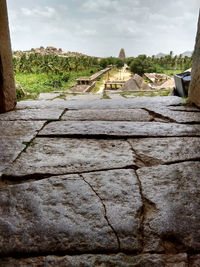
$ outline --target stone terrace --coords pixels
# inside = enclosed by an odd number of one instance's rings
[[[0,266],[166,266],[170,267],[177,266],[200,266],[200,179],[200,109],[193,106],[186,106],[180,97],[156,97],[154,98],[143,98],[112,100],[66,101],[25,101],[19,103],[16,110],[5,114],[0,114],[0,178]]]

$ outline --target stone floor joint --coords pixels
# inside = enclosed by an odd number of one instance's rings
[[[158,118],[163,120],[163,122],[170,123],[170,122],[173,123],[177,123],[177,121],[170,118],[171,117],[164,116],[156,112],[151,110],[148,108],[141,108],[146,111],[152,116],[153,116],[155,122],[155,118]]]

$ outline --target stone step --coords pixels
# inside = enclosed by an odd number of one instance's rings
[[[44,128],[39,134],[39,136],[63,136],[85,136],[83,137],[92,136],[102,136],[131,137],[156,137],[185,136],[200,136],[200,125],[185,125],[174,123],[148,122],[142,122],[112,121],[114,122],[106,121],[60,121],[58,122],[53,122],[48,124]]]

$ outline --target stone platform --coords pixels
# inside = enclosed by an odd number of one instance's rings
[[[177,97],[163,97],[145,98],[132,99],[65,101],[21,101],[15,111],[0,115],[0,266],[142,266],[193,267],[200,266],[200,134],[200,109],[185,105],[182,99]]]

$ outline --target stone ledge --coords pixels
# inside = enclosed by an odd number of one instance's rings
[[[116,121],[112,122],[108,121],[70,121],[72,122],[64,121],[57,122],[53,122],[48,124],[44,128],[39,134],[39,136],[57,136],[55,137],[80,136],[87,137],[94,136],[101,137],[105,136],[116,137],[155,137],[184,136],[200,136],[200,125],[186,125],[174,123],[150,122],[130,122],[122,121],[118,122]]]
[[[91,254],[68,256],[55,256],[37,257],[24,259],[20,259],[8,258],[0,259],[0,264],[5,267],[13,267],[17,266],[21,267],[32,266],[45,266],[49,267],[60,266],[66,266],[75,267],[79,266],[90,267],[100,266],[131,267],[142,267],[146,266],[157,267],[173,267],[177,266],[184,267],[196,267],[199,265],[195,265],[195,260],[191,259],[190,265],[188,265],[188,261],[187,254],[182,253],[182,254],[169,255],[151,254],[130,255],[126,255],[121,253],[113,255],[113,254],[109,255],[103,254]]]

